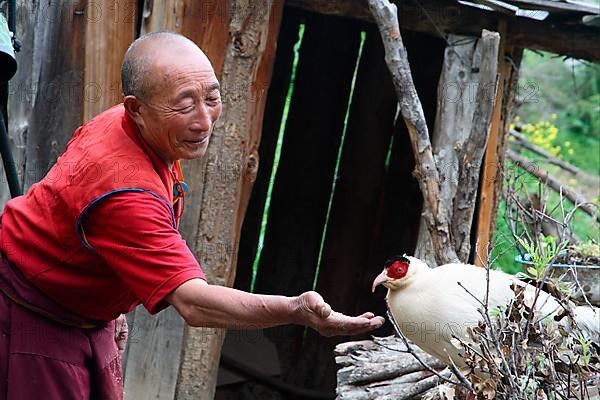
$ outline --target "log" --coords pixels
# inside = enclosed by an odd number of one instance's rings
[[[598,213],[597,208],[587,201],[584,196],[568,186],[563,184],[556,178],[547,171],[540,168],[525,158],[521,156],[512,150],[508,149],[507,152],[507,157],[512,161],[544,183],[550,188],[563,195],[577,206],[583,211],[600,222],[600,213]]]
[[[368,0],[369,7],[377,24],[384,44],[386,59],[397,94],[401,112],[408,129],[416,162],[416,167],[413,173],[417,179],[424,198],[423,218],[430,233],[437,263],[442,264],[456,262],[458,258],[451,241],[449,210],[445,204],[440,201],[440,177],[433,155],[431,143],[422,107],[417,95],[399,28],[397,12],[397,7],[386,0]]]
[[[454,201],[452,217],[452,236],[454,246],[460,260],[468,262],[471,245],[471,235],[473,218],[479,185],[481,166],[490,132],[493,112],[500,108],[501,98],[497,99],[497,85],[498,57],[500,41],[500,37],[498,33],[483,30],[480,42],[481,48],[481,60],[478,67],[479,73],[476,95],[476,104],[473,114],[470,132],[464,147],[460,150],[461,158],[459,165],[458,185]]]
[[[335,347],[336,362],[340,368],[337,375],[337,400],[391,399],[398,400],[409,399],[422,394],[436,386],[440,379],[424,369],[412,354],[406,352],[406,347],[400,339],[393,336],[381,338],[375,337],[371,340],[341,343]],[[442,369],[446,366],[438,360],[411,344],[411,349],[425,362],[430,366],[437,369]]]
[[[578,168],[553,155],[542,148],[536,145],[531,142],[521,133],[516,130],[510,130],[509,133],[512,137],[516,139],[516,144],[533,152],[545,158],[548,163],[555,165],[572,174],[577,175],[581,172]]]

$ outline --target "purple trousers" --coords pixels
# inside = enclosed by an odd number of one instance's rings
[[[18,400],[41,399],[55,400],[104,399],[123,399],[121,357],[115,341],[114,320],[89,329],[77,327],[85,324],[80,317],[66,311],[29,284],[16,269],[7,263],[4,257],[0,257],[0,400]]]

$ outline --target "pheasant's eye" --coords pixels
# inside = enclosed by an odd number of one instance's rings
[[[408,263],[400,261],[396,261],[392,263],[387,272],[388,277],[392,278],[393,279],[400,279],[407,275],[406,274],[408,270]]]

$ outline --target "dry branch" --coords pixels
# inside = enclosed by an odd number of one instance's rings
[[[575,175],[579,174],[580,170],[576,167],[553,155],[542,148],[532,143],[521,133],[515,130],[510,130],[509,132],[511,136],[515,138],[518,145],[532,151],[537,154],[545,158],[547,162],[557,166]]]
[[[522,156],[509,149],[507,151],[507,155],[509,159],[534,176],[542,182],[546,184],[552,189],[562,194],[582,210],[600,222],[600,216],[595,207],[580,194],[570,187],[563,184],[556,178],[549,174],[548,171],[541,169]]]
[[[393,83],[397,94],[402,116],[407,126],[412,145],[416,163],[414,174],[417,179],[424,198],[423,218],[431,235],[437,262],[441,264],[458,261],[450,236],[450,219],[448,213],[440,211],[440,182],[438,170],[433,155],[430,138],[423,111],[413,82],[407,55],[400,32],[397,13],[397,7],[386,0],[368,0],[369,7],[379,29],[385,49],[385,59],[392,76]]]

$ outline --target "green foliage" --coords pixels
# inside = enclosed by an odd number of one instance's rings
[[[567,242],[557,243],[557,237],[541,235],[539,246],[534,243],[522,238],[517,238],[518,242],[524,250],[531,258],[532,266],[526,267],[526,276],[537,281],[541,281],[546,275],[547,270],[550,264],[554,259],[566,246]]]
[[[586,171],[596,174],[600,174],[600,65],[572,60],[564,60],[551,54],[526,51],[520,68],[519,96],[521,103],[517,112],[521,119],[535,125],[542,121],[551,121],[557,129],[556,145],[564,146],[568,141],[570,150],[566,149],[561,156],[568,162]]]

